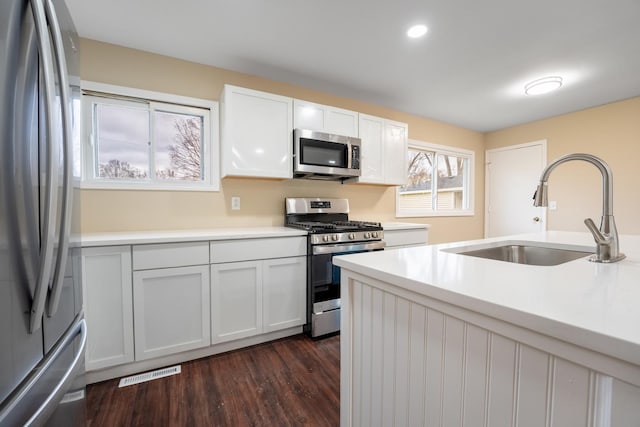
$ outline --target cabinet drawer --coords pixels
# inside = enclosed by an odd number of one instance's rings
[[[140,270],[197,265],[209,264],[209,242],[190,242],[188,243],[176,243],[141,245],[137,245],[133,246],[133,270]]]
[[[275,258],[292,257],[297,256],[306,255],[306,236],[298,236],[296,237],[270,238],[237,240],[217,241],[211,242],[211,263],[218,263],[244,261]]]
[[[428,229],[409,229],[407,230],[384,231],[384,238],[387,248],[391,248],[396,246],[417,245],[422,245],[427,244],[428,236]]]

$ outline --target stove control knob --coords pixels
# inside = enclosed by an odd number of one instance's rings
[[[324,235],[323,237],[322,235],[322,240],[323,242],[327,242],[329,241],[329,237],[328,235]]]
[[[353,233],[349,233],[348,237],[350,240],[354,240],[355,238],[355,234]]]
[[[338,236],[339,235],[336,234],[332,235],[332,239],[333,241],[337,241],[338,240]]]
[[[371,233],[369,232],[365,232],[364,236],[365,238],[366,239],[372,238],[371,237]]]
[[[372,237],[374,238],[378,238],[378,232],[374,232],[376,231],[372,232]]]

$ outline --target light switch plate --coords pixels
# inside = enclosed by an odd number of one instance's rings
[[[240,210],[240,197],[236,196],[233,196],[231,199],[231,209],[234,210]]]

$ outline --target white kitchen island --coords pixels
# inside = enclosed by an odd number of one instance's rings
[[[595,246],[589,233],[547,232],[538,234],[348,255],[334,258],[342,270],[341,376],[341,426],[640,426],[640,236],[621,236],[621,251],[627,254],[626,260],[611,264],[592,263],[583,258],[555,266],[524,265],[479,258],[446,252],[457,247],[505,241],[536,241],[559,245]]]

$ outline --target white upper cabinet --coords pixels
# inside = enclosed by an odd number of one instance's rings
[[[358,137],[358,114],[357,112],[295,99],[294,100],[294,128],[306,129],[341,135],[353,137]]]
[[[221,165],[222,177],[233,176],[276,178],[287,179],[292,177],[292,158],[293,102],[291,98],[225,84],[221,98]]]
[[[359,113],[359,136],[362,141],[361,150],[361,176],[357,182],[361,183],[391,185],[403,185],[407,178],[407,164],[406,166],[408,128],[407,124]]]
[[[407,161],[408,139],[408,125],[404,123],[388,120],[384,120],[384,144],[385,184],[396,185],[404,185],[408,179]]]
[[[361,175],[358,182],[367,183],[384,184],[384,164],[383,119],[376,117],[360,114],[359,117],[359,124],[360,138],[362,142],[360,153],[361,157],[360,161],[361,169]]]
[[[221,122],[221,177],[250,177],[288,179],[292,178],[293,129],[298,128],[360,138],[362,142],[361,155],[361,176],[357,182],[384,185],[403,185],[407,177],[406,165],[408,128],[406,124],[363,114],[353,111],[225,84],[220,100]]]

